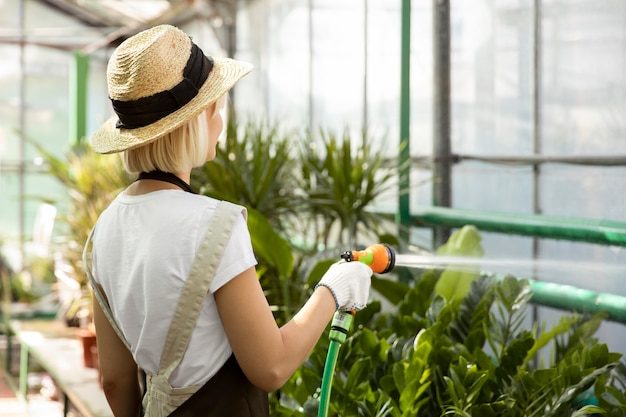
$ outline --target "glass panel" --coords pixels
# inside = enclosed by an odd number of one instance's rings
[[[12,45],[0,45],[0,54],[4,57],[2,66],[0,64],[0,160],[9,160],[14,161],[18,159],[20,142],[18,134],[19,126],[19,92],[20,78],[19,47]]]
[[[583,155],[588,154],[613,154],[626,152],[626,30],[626,1],[604,1],[582,0],[571,2],[545,0],[543,25],[543,74],[542,97],[544,102],[543,115],[543,146],[546,153]]]
[[[269,67],[266,57],[266,47],[269,30],[267,28],[267,4],[262,1],[253,1],[240,5],[237,16],[237,58],[254,64],[255,69],[238,84],[235,89],[235,101],[239,117],[243,118],[264,119],[268,114],[268,106],[269,94],[267,90],[269,71]],[[302,45],[306,44],[308,38],[302,38]]]
[[[363,2],[337,2],[333,0],[318,0],[314,2],[313,17],[314,49],[313,72],[314,125],[334,129],[341,129],[348,126],[359,131],[362,127],[363,101],[363,73],[364,63],[363,30]]]
[[[308,26],[309,22],[307,2],[303,1],[280,1],[267,4],[267,23],[271,29],[267,35],[266,54],[267,83],[266,87],[268,111],[272,120],[278,121],[284,126],[308,127],[309,123],[309,34]]]
[[[432,2],[412,2],[411,47],[411,155],[432,155],[433,132],[432,134],[433,117],[432,108],[433,104],[433,70],[432,13]],[[399,77],[398,79],[398,87],[390,91],[396,93],[399,101]],[[396,124],[396,119],[390,118],[388,122]],[[399,38],[396,43],[400,45]]]
[[[19,1],[11,0],[0,0],[0,28],[5,29],[19,29],[19,9],[20,5]],[[3,59],[3,63],[8,62]]]
[[[0,165],[8,163],[15,163],[19,160],[20,137],[18,132],[19,126],[18,107],[10,104],[0,104]]]
[[[88,102],[87,121],[87,136],[89,137],[109,118],[113,115],[112,107],[108,95],[106,81],[106,68],[108,59],[113,50],[104,49],[90,55],[89,63],[88,82],[88,91],[87,98]]]
[[[25,234],[29,240],[32,235],[35,220],[39,206],[45,202],[53,204],[58,210],[57,218],[55,222],[55,229],[62,227],[59,220],[59,216],[67,213],[67,205],[66,201],[67,196],[67,192],[60,182],[50,175],[46,173],[31,173],[26,175],[25,182]]]
[[[527,154],[532,152],[532,20],[532,0],[479,0],[470,2],[460,1],[451,1],[452,36],[451,40],[452,137],[454,151],[461,153],[514,154]]]
[[[69,99],[68,94],[68,69],[72,56],[66,52],[42,47],[29,45],[25,48],[26,68],[27,72],[25,89],[26,95],[25,131],[26,138],[42,145],[48,150],[60,156],[67,148],[69,143],[68,124]],[[38,155],[34,147],[28,144],[25,159],[31,160]]]
[[[384,138],[386,156],[396,158],[398,153],[400,118],[400,86],[401,64],[401,17],[400,2],[391,2],[383,0],[368,0],[368,61],[367,65],[368,77],[367,91],[368,107],[368,127],[373,139]],[[397,204],[396,198],[393,205],[390,209],[395,211]],[[397,28],[390,31],[389,28]]]
[[[626,205],[626,167],[597,167],[575,166],[545,166],[542,170],[541,196],[543,211],[547,214],[551,214],[595,218],[602,218],[626,221],[626,213],[624,209]]]
[[[0,192],[2,196],[0,200],[0,236],[4,239],[19,240],[19,178],[17,173],[2,172],[0,176]]]

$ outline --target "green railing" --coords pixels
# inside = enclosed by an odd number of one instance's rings
[[[438,207],[420,207],[411,211],[411,225],[415,227],[445,227],[452,228],[473,225],[482,231],[575,241],[580,241],[598,244],[621,246],[626,246],[626,222],[554,216],[480,211]],[[572,286],[529,279],[533,295],[532,302],[539,305],[585,313],[605,312],[608,320],[626,324],[626,297],[583,289]],[[378,213],[389,220],[392,216],[388,213]]]
[[[438,207],[423,207],[412,210],[411,221],[413,226],[420,226],[461,227],[465,225],[473,225],[483,231],[577,241],[619,246],[626,246],[626,222],[540,215],[478,211]]]
[[[529,280],[532,296],[531,301],[536,304],[549,307],[574,311],[581,313],[588,313],[605,312],[607,320],[626,324],[626,297],[583,289],[572,286],[542,281]]]

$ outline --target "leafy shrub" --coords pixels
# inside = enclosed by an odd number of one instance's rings
[[[346,417],[385,416],[461,416],[554,417],[579,416],[602,412],[612,417],[623,416],[626,411],[626,373],[619,354],[609,352],[607,347],[592,337],[603,317],[566,316],[554,328],[538,334],[524,328],[525,308],[531,298],[528,282],[509,277],[500,280],[477,274],[471,281],[468,291],[461,296],[448,299],[442,296],[447,290],[439,285],[443,273],[431,270],[426,272],[410,286],[395,282],[376,283],[380,287],[387,284],[395,288],[384,293],[398,306],[394,312],[382,312],[380,302],[374,302],[356,315],[355,328],[340,352],[330,405],[331,415]],[[328,342],[324,336],[306,363],[271,400],[271,416],[315,416],[317,407],[316,391],[320,384]],[[538,368],[533,367],[533,355],[558,338],[560,351],[548,365]],[[458,243],[467,249],[468,238],[479,246],[475,233],[465,229],[452,236],[451,240],[465,234],[467,238]],[[580,395],[591,392],[596,395],[583,407]]]

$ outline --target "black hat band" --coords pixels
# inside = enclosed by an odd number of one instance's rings
[[[213,69],[213,61],[210,57],[206,57],[200,48],[192,42],[191,53],[183,72],[183,80],[171,89],[157,93],[153,95],[129,101],[122,101],[111,99],[113,108],[119,119],[116,124],[116,128],[131,129],[147,126],[180,109],[195,97]]]

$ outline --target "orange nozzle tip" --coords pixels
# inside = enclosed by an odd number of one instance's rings
[[[390,262],[389,255],[390,257],[389,251],[386,246],[379,243],[371,246],[367,249],[371,250],[374,255],[374,261],[371,266],[373,271],[379,274],[386,272]]]

